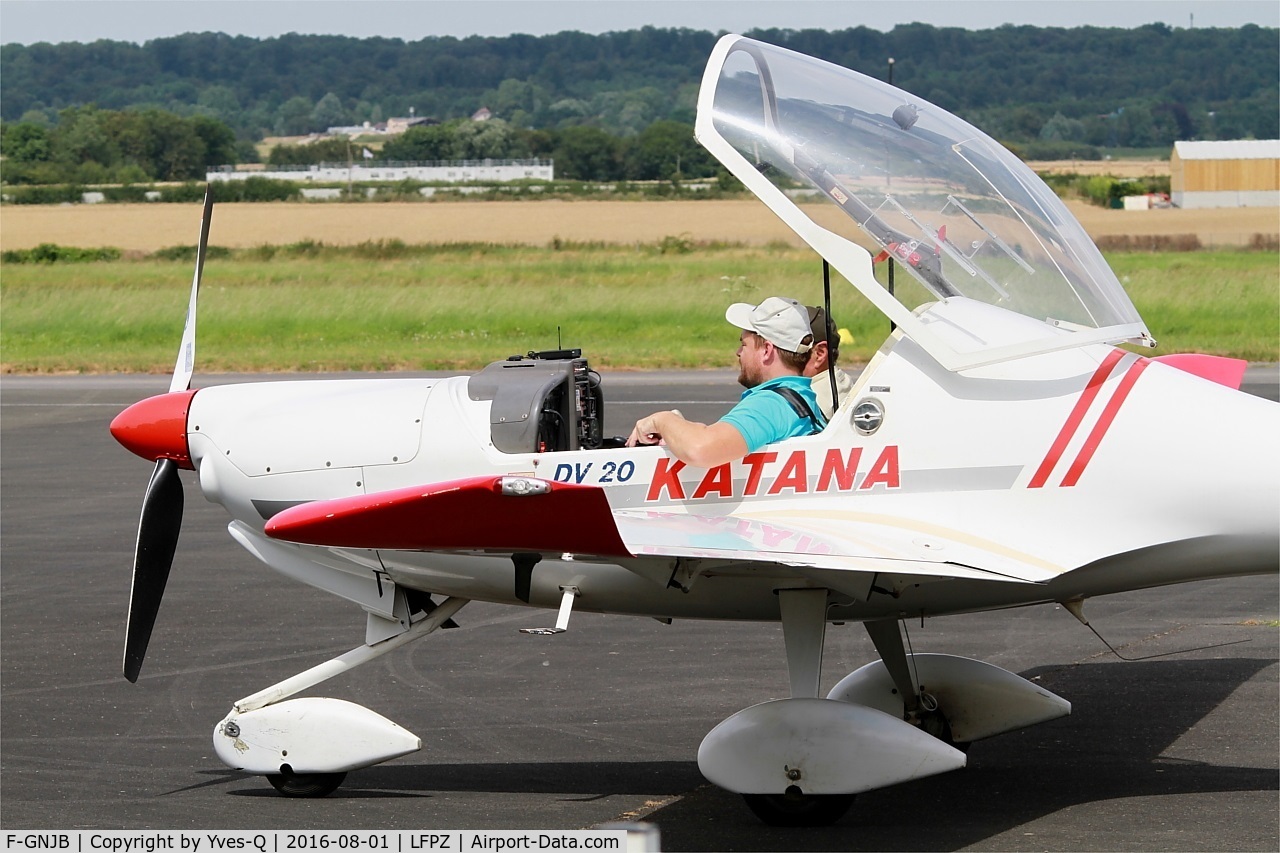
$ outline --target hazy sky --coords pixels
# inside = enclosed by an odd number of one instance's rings
[[[569,29],[592,33],[638,28],[647,25],[717,31],[741,31],[759,27],[841,29],[861,25],[887,31],[900,23],[917,22],[981,30],[1007,23],[1068,27],[1086,25],[1131,27],[1158,21],[1178,27],[1240,26],[1248,23],[1280,27],[1280,4],[1274,0],[933,0],[686,0],[359,0],[0,0],[0,43],[123,40],[138,42],[189,32],[215,31],[257,37],[299,33],[396,36],[410,41],[429,36],[505,35],[513,33],[540,35]]]

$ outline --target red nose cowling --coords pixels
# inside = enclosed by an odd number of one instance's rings
[[[187,439],[187,419],[191,401],[197,390],[189,390],[153,396],[132,405],[118,415],[110,425],[111,434],[123,447],[147,460],[171,459],[181,468],[193,470]]]

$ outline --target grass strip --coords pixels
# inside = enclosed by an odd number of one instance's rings
[[[724,306],[733,301],[757,301],[776,292],[814,303],[821,301],[821,262],[812,251],[781,246],[755,247],[664,242],[647,246],[563,244],[544,248],[471,244],[423,248],[376,244],[339,251],[320,243],[222,253],[206,265],[200,305],[197,371],[219,372],[476,369],[491,361],[535,349],[579,346],[598,368],[725,368],[732,364],[737,334],[723,319]],[[180,337],[191,274],[190,262],[180,258],[43,264],[5,263],[0,267],[0,368],[6,373],[169,372]],[[1280,361],[1280,265],[1277,253],[1225,251],[1169,254],[1115,253],[1107,256],[1161,345],[1156,353],[1195,351],[1263,361]],[[842,349],[842,362],[867,361],[888,334],[888,321],[837,275],[833,283],[833,314],[856,340]]]

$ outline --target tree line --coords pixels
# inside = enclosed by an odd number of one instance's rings
[[[137,44],[116,41],[0,46],[0,119],[53,126],[65,109],[93,104],[110,111],[162,109],[181,117],[206,116],[223,122],[245,141],[272,135],[295,135],[415,113],[447,123],[485,107],[517,129],[554,131],[586,126],[626,140],[659,120],[692,123],[699,76],[717,35],[702,30],[645,28],[590,36],[576,31],[539,36],[403,39],[290,35],[262,39],[199,32]],[[1177,139],[1274,138],[1280,135],[1277,30],[1261,27],[1176,29],[1159,23],[1136,28],[1044,28],[1010,25],[984,30],[943,28],[917,23],[882,32],[864,27],[836,31],[759,30],[746,34],[882,78],[894,57],[894,83],[969,120],[1007,143],[1062,143],[1114,147],[1167,146]]]
[[[202,114],[185,117],[160,109],[107,111],[90,105],[63,109],[52,126],[30,121],[7,122],[0,129],[0,179],[9,184],[106,183],[130,184],[157,181],[180,181],[204,179],[208,164],[236,162],[244,152],[233,130],[220,120]]]
[[[460,119],[438,124],[415,127],[374,149],[340,136],[304,144],[283,144],[272,147],[266,163],[278,166],[336,162],[421,161],[539,158],[554,158],[557,178],[598,181],[641,181],[720,177],[725,171],[693,138],[693,125],[670,120],[655,121],[633,136],[621,137],[588,125],[538,131],[522,128],[498,118],[482,122]],[[234,131],[225,123],[207,116],[182,117],[160,109],[111,111],[90,106],[65,109],[51,128],[32,121],[7,122],[0,129],[0,180],[11,185],[73,184],[78,185],[123,184],[203,180],[208,167],[259,160],[252,146],[236,140]]]

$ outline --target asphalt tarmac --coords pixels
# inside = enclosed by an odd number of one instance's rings
[[[697,744],[718,721],[751,704],[788,694],[781,630],[777,625],[675,622],[576,613],[566,634],[543,638],[516,631],[549,621],[545,612],[474,603],[460,611],[457,630],[442,631],[325,684],[319,693],[360,702],[417,733],[425,743],[420,753],[350,774],[342,788],[324,800],[284,800],[262,779],[227,770],[212,753],[211,732],[235,700],[362,643],[364,620],[351,606],[271,572],[229,539],[225,511],[204,501],[186,471],[186,515],[175,564],[141,680],[132,686],[119,673],[136,524],[150,465],[119,448],[106,431],[109,420],[126,405],[168,387],[164,377],[4,377],[0,390],[0,821],[5,829],[581,829],[620,819],[657,824],[664,850],[1280,850],[1280,637],[1277,575],[1199,583],[1093,599],[1087,606],[1093,626],[1135,663],[1118,660],[1066,611],[1052,606],[934,619],[908,626],[914,649],[978,657],[1032,679],[1074,703],[1072,716],[975,744],[964,770],[861,795],[848,815],[832,827],[786,831],[761,825],[737,796],[708,785],[696,767]],[[656,408],[678,407],[693,418],[713,418],[737,396],[730,373],[605,376],[609,432],[626,433],[636,418]],[[829,629],[822,689],[875,656],[860,625]],[[1277,399],[1275,365],[1250,371],[1248,390]],[[231,379],[198,376],[198,387]]]

